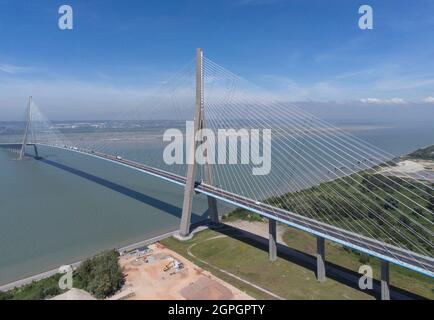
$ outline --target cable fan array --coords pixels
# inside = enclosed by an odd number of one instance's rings
[[[279,100],[205,57],[204,62],[205,110],[207,125],[216,132],[222,128],[272,129],[271,147],[271,173],[263,176],[255,176],[251,174],[254,163],[232,165],[215,165],[213,169],[216,183],[222,189],[280,208],[375,239],[431,257],[433,253],[433,213],[429,205],[434,199],[433,183],[416,180],[414,175],[400,178],[387,175],[385,169],[394,167],[394,156],[386,153],[351,134],[313,116],[290,103]],[[232,151],[241,159],[241,148]]]
[[[433,184],[416,175],[399,177],[390,175],[386,169],[394,168],[395,157],[343,130],[319,119],[290,103],[279,100],[205,57],[203,69],[205,127],[213,131],[217,147],[220,130],[233,130],[237,144],[226,143],[224,152],[228,155],[236,155],[237,164],[219,163],[217,156],[212,166],[214,186],[232,193],[322,222],[429,257],[433,257],[433,211],[434,193]],[[167,129],[179,129],[185,143],[185,126],[187,120],[193,120],[195,101],[195,65],[192,61],[130,111],[125,109],[116,116],[106,120],[84,122],[70,121],[48,121],[35,103],[31,104],[32,122],[29,143],[87,150],[114,155],[184,176],[186,172],[185,164],[169,165],[163,161],[163,151],[167,144],[162,138]],[[269,148],[270,156],[271,171],[264,175],[252,175],[253,169],[265,164],[252,161],[252,144],[242,147],[243,134],[251,137],[254,131],[271,130],[271,140],[261,139],[259,153],[264,156],[264,150]],[[204,174],[202,170],[197,170],[197,180],[201,181]]]

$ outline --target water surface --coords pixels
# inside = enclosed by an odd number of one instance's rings
[[[0,148],[0,285],[93,255],[101,250],[125,245],[177,229],[181,213],[183,194],[182,187],[113,163],[67,151],[55,150],[41,150],[42,160],[29,159],[24,161],[15,161],[16,155]],[[383,150],[395,155],[402,155],[414,150],[434,143],[434,126],[428,122],[416,125],[369,126],[369,129],[356,128],[353,133]],[[152,144],[143,154],[143,149],[134,150],[134,144],[123,144],[118,141],[118,147],[123,146],[123,153],[135,160],[134,154],[140,155],[145,154],[151,159],[161,159],[162,150]],[[196,195],[193,204],[193,222],[206,217],[207,202],[204,196]],[[220,208],[220,212],[227,212],[229,207]]]

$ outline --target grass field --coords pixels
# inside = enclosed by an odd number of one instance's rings
[[[434,280],[431,278],[398,266],[390,264],[390,281],[391,285],[430,299],[434,299]],[[369,257],[345,248],[343,246],[326,241],[326,260],[335,264],[357,272],[359,267],[364,264],[368,264],[373,268],[374,278],[379,279],[380,275],[380,260],[374,257]],[[309,254],[314,254],[316,250],[316,238],[304,232],[288,228],[283,236],[285,243],[290,247]]]
[[[220,233],[210,230],[205,230],[195,235],[192,240],[181,242],[173,238],[162,240],[163,244],[184,256],[203,268],[211,272],[220,278],[236,286],[257,299],[269,299],[273,297],[218,270],[222,269],[258,286],[268,290],[285,299],[373,299],[373,297],[365,293],[329,279],[323,283],[318,282],[313,271],[279,258],[273,263],[269,262],[267,252],[233,238],[229,237],[214,238]],[[189,250],[196,258],[189,256]],[[203,260],[209,264],[203,264]]]
[[[225,236],[218,232],[211,230],[205,230],[196,234],[193,239],[183,242],[170,238],[160,241],[167,247],[179,253],[196,264],[258,299],[275,299],[270,294],[251,285],[252,284],[269,291],[282,298],[292,299],[375,299],[370,295],[330,279],[323,283],[318,282],[313,271],[295,263],[279,258],[271,264],[266,251],[234,238]],[[390,272],[391,285],[434,300],[434,283],[432,279],[399,267],[392,265]],[[373,257],[368,258],[337,245],[326,241],[326,260],[356,272],[362,263],[372,265],[374,272],[374,277],[378,279],[379,273],[379,261]],[[0,299],[43,299],[62,293],[58,288],[59,273],[49,278],[0,294]],[[316,239],[308,234],[294,229],[286,228],[282,238],[289,247],[311,255],[315,253],[316,247]],[[228,272],[244,280],[235,279]]]
[[[371,295],[330,279],[322,283],[318,282],[313,271],[304,267],[280,258],[271,264],[268,259],[268,253],[261,249],[231,237],[222,237],[220,233],[212,230],[205,230],[195,235],[193,239],[182,243],[172,237],[161,242],[171,249],[181,254],[203,268],[234,285],[256,298],[263,299],[269,299],[273,297],[220,271],[222,269],[258,286],[268,290],[281,297],[287,299],[375,299]],[[434,280],[392,265],[390,277],[392,285],[431,299],[434,298],[433,290],[434,286]],[[374,270],[374,275],[378,280],[379,268],[379,261],[369,257],[369,262],[363,261],[360,255],[333,244],[326,242],[326,260],[351,270],[357,271],[361,264],[370,264]],[[316,247],[315,238],[302,232],[288,228],[282,237],[290,247],[309,254],[313,254]]]
[[[373,170],[367,170],[337,180],[326,182],[308,189],[263,200],[265,202],[292,212],[302,212],[318,220],[347,230],[351,225],[360,234],[400,246],[421,254],[429,256],[433,255],[432,236],[434,201],[433,183],[402,179],[397,177],[386,177]],[[356,252],[335,243],[326,242],[326,260],[338,266],[357,272],[361,265],[367,264],[373,267],[374,278],[379,279],[380,263],[378,259]],[[434,299],[434,280],[428,277],[391,264],[390,273],[390,281],[393,286],[430,299]],[[286,227],[283,237],[284,242],[290,247],[313,256],[316,250],[316,238],[306,233]],[[237,209],[225,216],[224,221],[230,222],[239,219],[253,222],[262,220],[261,216],[242,209]],[[419,150],[409,156],[425,159],[432,156],[434,145],[424,149]]]

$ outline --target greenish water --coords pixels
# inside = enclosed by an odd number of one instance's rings
[[[181,187],[118,165],[66,151],[41,151],[46,160],[41,161],[30,159],[23,161],[12,160],[17,156],[0,148],[0,284],[23,278],[66,263],[71,263],[96,253],[103,249],[117,247],[149,238],[177,229],[181,212],[183,192]],[[195,196],[192,222],[206,217],[206,199],[202,196]]]
[[[24,161],[15,161],[16,155],[0,148],[0,285],[51,269],[63,264],[74,262],[105,249],[122,246],[149,238],[177,229],[181,213],[183,194],[182,187],[119,165],[67,151],[41,150],[44,160],[29,159]],[[402,155],[418,148],[434,143],[434,127],[429,123],[416,126],[396,126],[391,128],[359,131],[353,132],[363,139],[394,155]],[[149,159],[161,159],[161,148],[150,147],[134,150],[131,144],[121,143],[116,150],[124,150],[134,160],[142,161],[144,159],[134,157],[135,153],[142,155],[144,149]],[[207,202],[205,197],[199,195],[194,198],[193,223],[206,217]],[[231,209],[220,206],[219,211],[224,212]]]

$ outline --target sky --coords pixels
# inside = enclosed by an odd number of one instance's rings
[[[148,92],[162,85],[174,73],[194,59],[195,47],[202,47],[208,58],[257,85],[289,101],[326,107],[337,106],[351,113],[352,108],[371,110],[386,106],[387,110],[422,110],[421,115],[434,108],[434,0],[387,0],[367,1],[339,0],[146,0],[50,0],[0,0],[0,120],[13,120],[22,117],[28,96],[32,95],[37,103],[51,119],[102,119],[115,110],[135,106],[145,99]],[[67,4],[73,8],[73,30],[60,30],[58,26],[59,6]],[[373,30],[359,29],[359,6],[367,4],[373,8]]]

